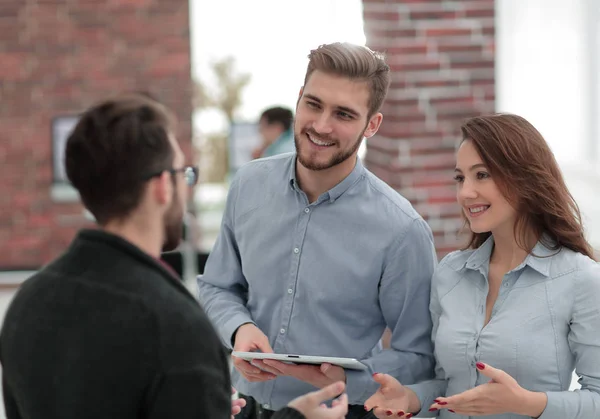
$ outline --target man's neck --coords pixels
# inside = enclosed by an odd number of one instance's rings
[[[143,222],[127,221],[113,221],[101,227],[105,231],[120,237],[136,246],[146,253],[155,258],[160,258],[162,247],[162,239],[160,234],[156,234],[155,229]]]
[[[317,171],[308,169],[301,164],[297,159],[296,162],[296,177],[300,188],[307,196],[310,203],[316,201],[320,195],[328,191],[341,182],[352,173],[357,161],[357,157],[353,156],[345,161],[328,169]]]

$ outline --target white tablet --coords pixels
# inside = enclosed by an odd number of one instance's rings
[[[245,352],[233,351],[230,355],[249,361],[253,359],[268,359],[297,364],[314,364],[319,365],[324,363],[328,363],[342,367],[346,369],[359,370],[366,370],[369,368],[359,361],[353,358],[331,357],[300,355],[282,354],[253,352]]]

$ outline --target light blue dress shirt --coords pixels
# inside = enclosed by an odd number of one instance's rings
[[[240,325],[252,321],[268,336],[270,344],[276,353],[286,353],[357,358],[369,366],[369,371],[347,371],[347,390],[351,404],[361,404],[377,390],[378,386],[372,379],[372,372],[386,372],[405,382],[416,382],[433,377],[433,361],[429,307],[429,293],[436,257],[431,230],[408,201],[364,168],[359,158],[350,175],[311,204],[298,185],[295,175],[295,154],[284,154],[247,163],[239,170],[231,184],[220,233],[203,273],[198,279],[200,301],[219,331],[225,345],[230,347],[233,334]],[[279,409],[297,397],[315,388],[292,377],[283,376],[267,382],[250,383],[233,370],[233,385],[243,394],[254,396],[267,409]],[[387,324],[393,332],[390,350],[382,350],[380,340]]]
[[[430,309],[433,321],[433,336],[436,359],[436,379],[409,386],[418,394],[423,411],[417,416],[430,417],[435,415],[427,411],[436,397],[454,395],[488,382],[488,378],[478,372],[474,364],[480,361],[505,371],[527,390],[547,393],[548,404],[540,419],[587,419],[600,418],[600,265],[587,257],[562,247],[559,251],[549,249],[539,242],[522,264],[505,275],[489,323],[484,327],[488,281],[489,262],[494,243],[492,236],[478,249],[451,253],[442,260],[436,269],[432,285]],[[574,367],[580,378],[581,390],[568,391]],[[490,419],[517,419],[525,416],[513,414],[485,416]],[[466,417],[442,409],[438,417],[458,419]]]

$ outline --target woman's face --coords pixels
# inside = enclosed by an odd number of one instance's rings
[[[506,232],[512,233],[517,216],[516,210],[506,199],[499,189],[472,142],[467,139],[460,145],[456,158],[455,179],[457,183],[457,200],[469,224],[471,230],[475,233],[483,233],[488,232],[506,234]]]

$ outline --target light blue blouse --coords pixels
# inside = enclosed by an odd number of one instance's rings
[[[427,410],[436,397],[454,395],[490,381],[477,371],[475,364],[480,361],[503,370],[517,380],[521,387],[532,391],[545,392],[548,398],[547,406],[540,419],[585,419],[600,418],[600,265],[588,257],[562,247],[559,251],[548,249],[540,242],[522,264],[505,275],[489,323],[484,327],[490,255],[494,244],[491,236],[479,249],[453,252],[441,261],[433,275],[430,307],[433,323],[432,339],[435,345],[436,379],[408,386],[414,390],[420,399],[422,408],[419,417],[435,416]],[[568,391],[574,369],[579,378],[580,390]],[[524,416],[513,414],[485,416],[486,419],[516,419]],[[466,418],[443,409],[437,414],[442,418]]]

